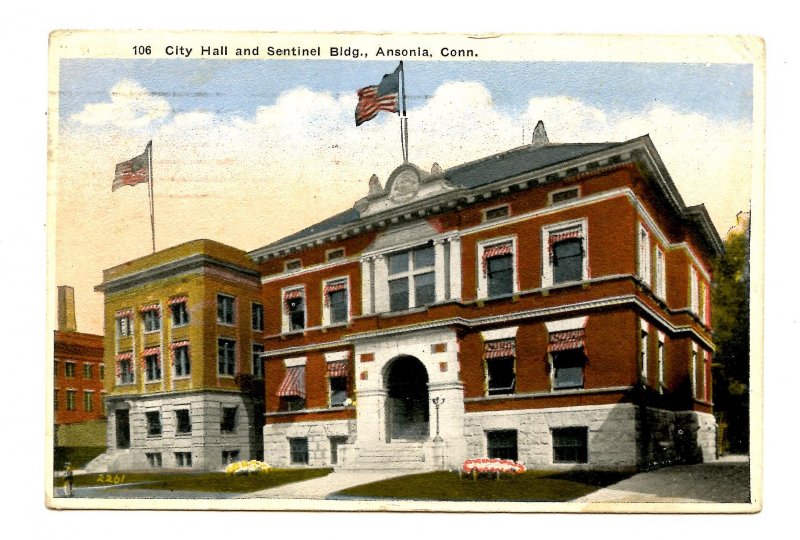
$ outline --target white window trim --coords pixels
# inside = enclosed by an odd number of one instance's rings
[[[574,186],[561,189],[555,190],[548,193],[548,205],[557,205],[566,204],[576,199],[581,197],[581,191],[580,186]],[[573,198],[568,199],[564,201],[554,202],[554,196],[562,193],[569,192],[572,191],[577,191],[577,196]]]
[[[646,382],[648,375],[649,351],[650,331],[649,324],[644,319],[640,319],[640,342],[641,376]]]
[[[560,232],[566,230],[580,228],[583,247],[582,276],[581,280],[569,283],[578,283],[586,280],[590,278],[589,272],[588,231],[588,218],[579,219],[547,225],[542,227],[541,245],[542,267],[542,288],[554,287],[554,271],[552,262],[549,253],[549,238],[551,234]]]
[[[216,317],[216,321],[218,325],[229,327],[234,327],[237,323],[237,303],[238,305],[237,299],[234,295],[223,293],[218,292],[216,296],[217,296],[217,310],[218,310],[219,306],[220,297],[224,297],[232,300],[232,308],[233,322],[231,323],[221,321],[219,317],[218,311]]]
[[[349,360],[350,356],[350,351],[346,350],[342,350],[344,351],[339,351],[327,353],[324,353],[326,363],[342,361]]]
[[[302,260],[298,258],[294,258],[296,259],[291,259],[284,261],[284,272],[293,272],[298,271],[302,269]],[[297,268],[291,269],[288,268],[289,265],[296,262],[300,263],[300,264]]]
[[[549,333],[561,332],[585,328],[586,324],[588,320],[588,316],[582,316],[580,317],[576,317],[554,321],[550,321],[544,322],[548,332]]]
[[[251,324],[250,324],[252,332],[263,332],[265,327],[265,320],[264,307],[262,303],[260,302],[251,301]],[[254,323],[253,313],[255,306],[260,306],[261,310],[260,309],[261,317],[261,328],[256,330]]]
[[[517,235],[498,237],[477,242],[477,256],[476,260],[477,266],[477,299],[488,299],[488,272],[484,274],[483,267],[483,258],[485,250],[498,244],[511,243],[512,257],[512,294],[519,292],[520,288],[519,284]]]
[[[287,368],[305,366],[307,362],[307,358],[305,355],[301,357],[293,357],[284,359],[284,366]]]
[[[347,255],[346,248],[344,247],[336,247],[338,248],[327,249],[325,252],[325,262],[339,261],[345,259],[346,259]],[[330,259],[330,254],[341,250],[342,252],[342,256],[334,259]]]
[[[692,396],[696,399],[698,395],[697,390],[698,390],[697,383],[697,373],[698,347],[696,343],[692,343],[691,364],[691,380]]]
[[[663,393],[663,391],[666,387],[665,382],[665,335],[663,332],[657,331],[658,343],[658,348],[657,352],[658,356],[658,385],[659,393]]]
[[[508,339],[515,339],[519,326],[514,326],[512,327],[508,327],[491,330],[482,331],[481,334],[483,341],[496,341]]]
[[[145,312],[140,314],[141,315],[143,334],[154,334],[160,332],[163,327],[163,321],[162,310],[159,302],[159,308],[156,310],[149,310]],[[147,330],[147,325],[145,321],[146,314],[154,312],[158,314],[158,329]]]
[[[191,367],[192,363],[191,358],[190,345],[183,345],[183,346],[174,348],[170,351],[172,367],[172,376],[173,380],[183,380],[191,378]],[[176,369],[178,364],[177,357],[177,351],[182,348],[185,348],[187,353],[187,357],[190,374],[176,375]]]
[[[279,302],[281,314],[281,329],[282,333],[298,332],[305,331],[308,326],[308,307],[307,298],[304,285],[294,285],[280,289],[280,300]],[[286,292],[301,290],[303,302],[304,328],[301,330],[289,330],[289,315],[286,304],[285,297]]]
[[[698,316],[699,296],[699,283],[697,271],[693,265],[690,265],[689,270],[690,275],[689,300],[689,307],[692,313]]]
[[[655,250],[655,257],[656,261],[655,270],[655,293],[657,297],[665,301],[666,299],[666,260],[664,250],[663,251],[659,245],[656,245]]]
[[[349,275],[327,279],[322,282],[321,294],[322,300],[322,327],[337,325],[347,324],[351,319],[352,314],[351,303],[351,289]],[[345,282],[346,304],[347,312],[345,321],[334,323],[331,322],[331,307],[329,301],[327,306],[326,303],[327,299],[324,290],[327,285],[333,283],[343,281]]]
[[[256,362],[262,360],[262,356],[265,351],[265,347],[263,343],[253,342],[251,345],[251,372],[254,377],[258,377],[258,379],[264,379],[264,373],[263,364],[260,376],[256,373]],[[255,347],[262,347],[257,357],[256,354]]]
[[[482,209],[482,222],[493,222],[505,219],[511,216],[511,211],[510,204],[506,203],[506,204],[497,205],[490,207]],[[507,215],[493,218],[487,218],[488,213],[492,211],[501,209],[502,208],[507,208]]]
[[[240,340],[234,337],[218,335],[216,338],[216,345],[215,349],[216,353],[215,358],[215,371],[217,378],[232,379],[241,372],[240,367],[240,349],[241,347]],[[234,369],[234,374],[220,373],[219,370],[219,350],[220,340],[233,341]]]
[[[383,256],[383,262],[385,266],[386,278],[385,283],[386,311],[391,312],[391,296],[389,282],[398,279],[406,278],[408,281],[408,310],[419,308],[424,306],[417,305],[414,277],[418,275],[432,273],[434,274],[434,304],[439,294],[439,289],[436,285],[437,277],[437,273],[444,271],[437,257],[437,252],[436,245],[430,245],[433,251],[434,255],[433,265],[418,269],[414,268],[413,259],[413,254],[414,250],[430,246],[428,242],[424,242],[415,244],[409,247],[389,252]],[[393,255],[402,253],[404,252],[408,253],[408,270],[403,272],[394,273],[390,273],[390,265],[389,260]],[[376,291],[376,296],[383,294]]]
[[[652,263],[651,259],[652,255],[650,233],[640,222],[638,229],[637,239],[638,253],[638,274],[641,280],[650,287],[652,282]]]

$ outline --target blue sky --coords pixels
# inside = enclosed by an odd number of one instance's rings
[[[678,112],[703,114],[719,120],[752,120],[752,66],[744,64],[708,64],[577,62],[413,62],[405,62],[409,109],[422,106],[441,84],[450,81],[477,81],[488,89],[498,109],[511,115],[523,112],[530,98],[566,94],[608,112],[639,112],[657,105],[669,105]],[[328,92],[336,97],[352,95],[354,100],[356,88],[379,82],[381,75],[394,69],[396,62],[323,60],[317,61],[163,59],[153,60],[66,59],[61,61],[60,82],[62,120],[78,112],[88,103],[104,101],[113,85],[123,78],[134,78],[152,93],[168,100],[174,112],[207,111],[224,116],[251,117],[259,106],[273,104],[280,94],[292,88],[305,87],[313,91]]]

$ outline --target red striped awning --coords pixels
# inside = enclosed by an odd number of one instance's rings
[[[555,352],[582,348],[584,347],[585,329],[579,329],[550,333],[548,352]]]
[[[484,356],[487,359],[506,358],[515,356],[515,339],[505,339],[507,340],[492,341],[486,342]]]
[[[125,352],[121,353],[118,353],[115,357],[117,361],[124,360],[131,360],[132,358],[132,352]]]
[[[511,242],[508,242],[491,246],[484,249],[482,261],[483,271],[485,275],[488,270],[488,261],[490,258],[512,254],[512,246]]]
[[[142,351],[141,356],[144,357],[154,355],[160,355],[160,347],[150,347],[152,348],[147,348]]]
[[[157,302],[153,304],[147,305],[140,308],[140,312],[156,311],[160,311],[160,306]]]
[[[133,314],[133,309],[125,309],[119,311],[115,313],[115,317],[117,318],[126,317],[131,317]]]
[[[178,296],[180,297],[175,297],[170,299],[168,302],[169,306],[182,303],[187,303],[189,297],[185,296]]]
[[[326,284],[323,289],[324,300],[325,306],[329,305],[330,300],[329,295],[334,292],[346,290],[346,281],[343,280],[335,282]]]
[[[296,366],[287,368],[286,374],[277,391],[276,395],[280,397],[299,397],[304,398],[306,397],[305,386],[305,366]]]
[[[284,300],[286,301],[298,298],[302,298],[303,297],[303,293],[302,289],[293,289],[295,290],[286,291],[284,294]]]
[[[183,340],[185,341],[174,342],[170,344],[170,349],[174,350],[174,349],[185,346],[189,346],[189,341],[187,340]]]
[[[548,240],[550,257],[553,255],[553,249],[556,244],[565,240],[580,239],[582,238],[582,232],[580,228],[576,228],[578,229],[573,229],[550,234]]]
[[[347,360],[336,360],[338,361],[327,362],[327,377],[348,377]]]

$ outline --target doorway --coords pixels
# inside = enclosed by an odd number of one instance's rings
[[[410,356],[400,356],[393,360],[388,366],[385,377],[385,384],[387,391],[386,411],[388,440],[427,440],[430,434],[429,428],[428,375],[424,366],[417,358]]]
[[[116,431],[116,447],[119,449],[128,449],[130,446],[130,433],[129,410],[125,409],[115,411]]]

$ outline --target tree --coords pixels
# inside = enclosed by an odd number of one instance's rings
[[[737,215],[738,225],[729,231],[725,239],[725,252],[715,262],[715,285],[713,290],[714,336],[717,347],[714,358],[714,402],[719,424],[724,429],[723,452],[749,453],[750,326],[750,271],[749,267],[750,239],[749,213],[742,213]]]

